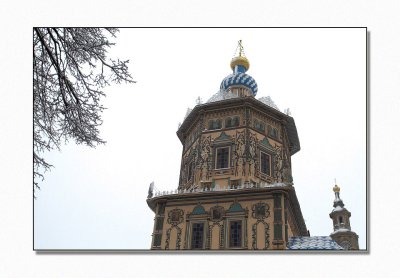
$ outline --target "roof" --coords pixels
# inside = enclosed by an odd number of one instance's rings
[[[327,236],[313,236],[311,237],[290,237],[289,240],[288,245],[288,249],[293,250],[343,250],[343,248],[334,241],[331,237]]]

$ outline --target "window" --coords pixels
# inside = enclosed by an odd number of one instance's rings
[[[221,120],[217,119],[219,120],[215,120],[214,123],[214,129],[221,129],[222,127],[222,125]]]
[[[339,216],[339,222],[340,224],[344,224],[343,219],[343,217],[341,216]]]
[[[267,174],[267,175],[271,176],[271,157],[270,155],[263,152],[261,152],[261,158],[260,156],[261,164],[261,171],[263,174]]]
[[[266,131],[265,130],[265,125],[263,123],[258,121],[259,120],[254,120],[254,128],[262,132]]]
[[[163,217],[158,217],[156,221],[156,230],[162,230],[163,227],[163,223],[164,219]]]
[[[278,223],[274,223],[274,239],[277,240],[281,240],[283,239],[282,234],[282,224]]]
[[[217,129],[221,129],[222,125],[222,123],[220,119],[216,119],[218,120],[210,120],[208,123],[208,129],[211,130]]]
[[[278,138],[278,130],[275,128],[268,126],[268,136],[275,138]]]
[[[191,248],[194,249],[202,249],[203,247],[203,238],[204,224],[202,223],[193,223],[192,228],[192,241]]]
[[[284,239],[282,237],[282,213],[281,198],[280,194],[274,194],[274,239],[276,240],[280,240]]]
[[[208,130],[212,130],[213,128],[213,122],[215,121],[211,120],[208,122]]]
[[[162,246],[161,245],[161,241],[162,235],[160,234],[155,234],[154,237],[153,246],[156,247]]]
[[[229,231],[229,246],[232,247],[242,247],[242,221],[232,221],[230,222]]]
[[[225,121],[225,128],[233,127],[232,126],[232,118],[228,117]]]
[[[239,126],[240,122],[240,118],[237,116],[236,115],[233,119],[232,124],[232,126],[236,127]]]
[[[216,169],[221,169],[228,168],[229,164],[229,147],[220,147],[222,148],[217,148],[216,153]]]
[[[225,119],[225,128],[235,127],[239,126],[240,118],[238,116],[231,117],[229,117]]]

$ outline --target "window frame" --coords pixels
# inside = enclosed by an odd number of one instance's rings
[[[206,233],[205,235],[206,229],[206,225],[205,221],[194,221],[190,223],[190,249],[193,250],[203,250],[205,249],[206,237]],[[193,229],[195,224],[200,224],[203,226],[203,230],[201,236],[202,236],[201,241],[201,248],[194,248],[193,245],[193,239],[194,234]]]
[[[160,217],[156,217],[155,224],[155,231],[161,231],[163,230],[164,218],[163,216],[158,216]]]
[[[228,222],[227,229],[228,235],[227,239],[228,239],[227,245],[229,249],[243,249],[244,247],[244,221],[243,219],[239,219],[233,218],[235,219],[229,219]],[[231,226],[232,222],[240,222],[240,234],[239,232],[240,238],[240,245],[238,246],[233,246],[232,243],[232,233]]]
[[[224,128],[232,128],[239,127],[240,125],[240,116],[236,115],[232,116],[229,116],[224,119]]]
[[[215,118],[217,119],[210,119],[208,122],[208,130],[218,130],[223,128],[223,125],[222,127],[223,121],[219,118]]]
[[[233,124],[233,120],[232,117],[228,117],[226,118],[225,119],[225,128],[229,128],[233,127],[232,122]]]
[[[265,134],[266,129],[265,131],[266,123],[265,125],[264,121],[260,120],[256,118],[255,118],[253,122],[253,125],[254,129],[263,134]]]
[[[261,150],[260,151],[260,172],[263,174],[271,177],[272,175],[272,155],[268,152]],[[263,154],[267,155],[269,158],[269,173],[265,173],[263,170],[262,163],[263,159],[262,161]]]
[[[239,127],[240,125],[240,116],[233,116],[232,119],[232,127]]]
[[[267,132],[267,136],[274,139],[279,139],[279,132],[278,128],[268,125]]]
[[[229,146],[218,146],[220,147],[215,147],[215,158],[214,169],[217,170],[229,169],[230,167],[231,149],[231,147]],[[227,167],[222,167],[218,168],[218,150],[220,149],[228,149]]]
[[[160,248],[162,244],[162,233],[154,233],[153,235],[152,248]]]

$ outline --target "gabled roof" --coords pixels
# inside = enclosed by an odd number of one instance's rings
[[[290,237],[289,240],[288,245],[288,249],[293,250],[343,250],[343,248],[334,241],[331,237],[327,236],[313,236],[311,237]]]

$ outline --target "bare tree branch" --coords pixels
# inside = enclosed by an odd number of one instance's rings
[[[61,144],[67,142],[71,139],[78,143],[93,147],[98,144],[103,144],[106,142],[100,138],[98,129],[102,122],[101,114],[105,108],[101,105],[100,100],[106,94],[101,90],[111,83],[134,82],[128,70],[128,61],[114,60],[107,57],[107,49],[114,45],[108,38],[115,38],[119,29],[113,28],[33,28],[33,46],[34,128],[34,150],[33,154],[34,172],[34,190],[40,189],[39,180],[44,180],[44,173],[54,167],[43,158],[43,153],[55,148],[60,149]]]

